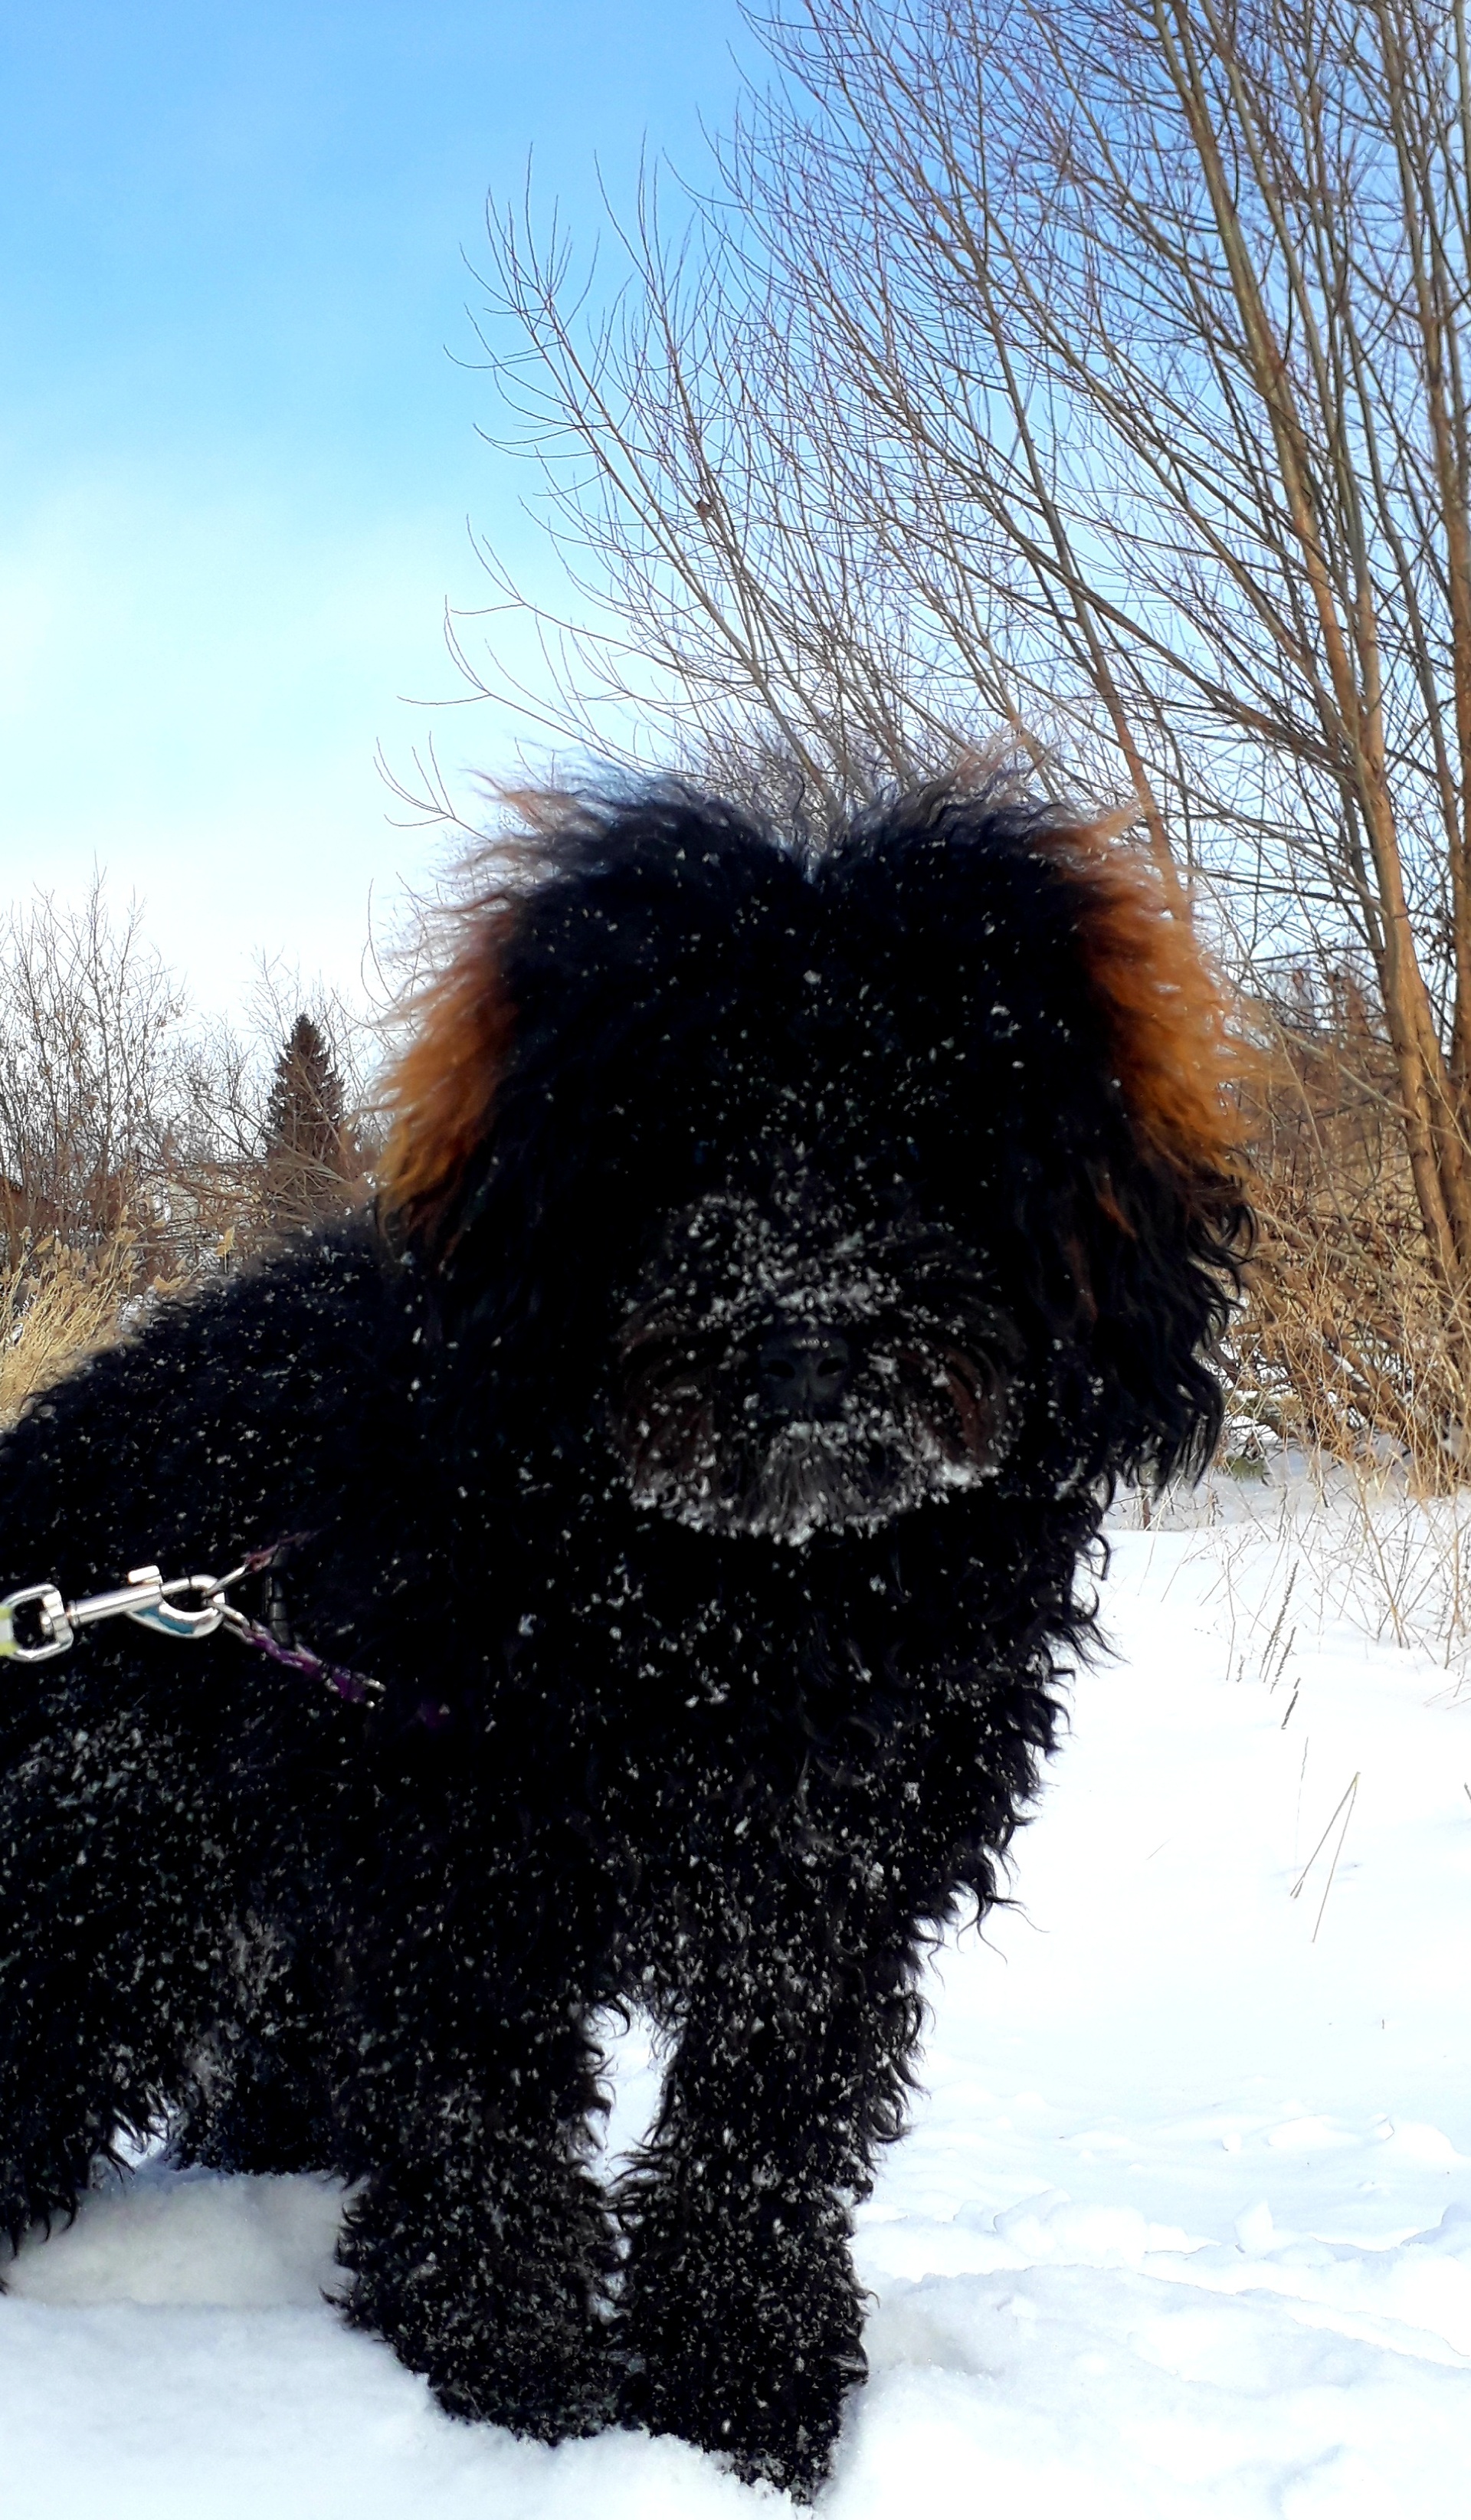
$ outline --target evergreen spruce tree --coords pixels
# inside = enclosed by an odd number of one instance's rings
[[[279,1230],[308,1224],[339,1211],[347,1204],[346,1185],[360,1173],[355,1147],[345,1121],[343,1087],[323,1032],[304,1012],[296,1019],[278,1058],[266,1109],[264,1150],[267,1191],[272,1222]]]

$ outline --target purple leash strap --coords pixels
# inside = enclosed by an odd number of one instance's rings
[[[382,1684],[368,1676],[325,1660],[304,1646],[282,1644],[263,1625],[238,1614],[227,1623],[239,1641],[284,1668],[326,1684],[339,1697],[352,1704],[369,1703],[382,1694]]]
[[[227,1605],[223,1620],[241,1642],[283,1667],[323,1683],[348,1704],[370,1703],[382,1695],[382,1685],[365,1675],[327,1661],[297,1642],[284,1642],[269,1628]],[[252,1574],[269,1571],[284,1552],[316,1537],[313,1533],[291,1534],[246,1554],[242,1572]],[[233,1576],[225,1579],[226,1586],[238,1579]]]

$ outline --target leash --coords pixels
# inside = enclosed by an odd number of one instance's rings
[[[0,1600],[0,1658],[35,1665],[68,1652],[85,1627],[124,1616],[172,1640],[195,1641],[225,1631],[280,1666],[324,1684],[347,1703],[364,1704],[382,1697],[383,1683],[320,1658],[307,1647],[282,1640],[226,1598],[231,1589],[251,1576],[268,1571],[293,1541],[312,1536],[297,1534],[247,1553],[239,1565],[223,1577],[196,1574],[165,1580],[156,1565],[130,1571],[123,1587],[67,1602],[54,1583],[42,1583],[22,1588]]]

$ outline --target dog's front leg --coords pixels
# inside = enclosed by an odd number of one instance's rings
[[[221,2007],[238,1889],[228,1806],[203,1773],[183,1727],[148,1719],[156,1710],[130,1685],[127,1656],[99,1648],[58,1676],[54,1665],[23,1694],[7,1674],[9,1741],[0,1741],[0,2230],[18,2242],[30,2222],[71,2217],[99,2158],[116,2159],[118,2131],[135,2138],[160,2130]]]
[[[622,2303],[623,2419],[729,2453],[737,2473],[809,2497],[826,2474],[847,2390],[864,2375],[861,2299],[848,2251],[853,2203],[869,2190],[874,2145],[899,2131],[919,2012],[908,1938],[891,1935],[839,1950],[829,1907],[710,1957],[685,2022],[654,2135],[624,2183],[621,2202],[630,2244]]]
[[[599,2101],[598,2054],[565,2001],[508,2022],[458,2055],[445,2041],[443,2018],[404,2025],[392,2051],[379,2045],[368,2069],[365,2117],[375,2161],[347,2216],[337,2256],[356,2280],[342,2302],[350,2322],[382,2335],[409,2366],[425,2374],[446,2410],[549,2441],[599,2430],[615,2418],[607,2353],[606,2294],[616,2251],[603,2191],[586,2168],[588,2111]]]

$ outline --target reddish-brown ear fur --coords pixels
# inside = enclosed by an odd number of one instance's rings
[[[418,1018],[414,1037],[389,1073],[384,1099],[392,1120],[379,1177],[384,1210],[412,1233],[434,1232],[470,1158],[488,1132],[497,1086],[510,1050],[513,1015],[500,976],[502,958],[513,922],[513,911],[504,908],[473,913],[463,945],[448,965],[411,1003],[410,1013]]]
[[[1168,903],[1157,870],[1141,849],[1118,845],[1116,822],[1061,829],[1039,843],[1061,864],[1077,889],[1079,941],[1087,975],[1107,1026],[1115,1072],[1138,1134],[1189,1188],[1209,1197],[1242,1174],[1244,1127],[1236,1092],[1251,1063],[1250,1053],[1231,1024],[1231,999],[1183,911]]]
[[[1230,997],[1185,917],[1167,902],[1156,869],[1141,850],[1117,844],[1117,824],[1105,822],[1040,832],[1035,843],[1055,860],[1076,890],[1078,937],[1087,976],[1105,1019],[1117,1077],[1136,1127],[1190,1192],[1210,1203],[1243,1172],[1243,1123],[1235,1093],[1251,1059],[1230,1023]],[[416,1034],[390,1073],[384,1097],[392,1124],[379,1174],[384,1209],[410,1233],[434,1235],[473,1153],[488,1133],[497,1086],[510,1050],[513,1016],[501,979],[501,962],[516,913],[505,904],[472,912],[460,952],[413,1003]]]

